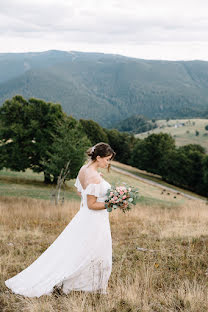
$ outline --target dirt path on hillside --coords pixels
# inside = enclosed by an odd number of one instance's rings
[[[201,201],[206,202],[206,200],[205,199],[201,199],[195,196],[189,195],[183,192],[176,190],[173,188],[162,185],[156,182],[146,178],[140,177],[137,175],[129,172],[123,169],[118,168],[113,166],[111,166],[112,170],[116,171],[121,173],[139,180],[148,184],[150,184],[158,187],[162,189],[168,190],[172,192],[177,194],[178,193],[183,196],[187,198]]]

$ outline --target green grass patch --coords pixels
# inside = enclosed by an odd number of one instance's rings
[[[25,172],[16,172],[9,170],[0,170],[0,196],[8,196],[25,197],[29,197],[33,198],[40,199],[50,200],[54,189],[55,189],[55,185],[48,185],[44,184],[43,179],[43,175],[41,172],[40,174],[34,173],[30,170],[28,170]],[[79,198],[75,190],[74,183],[74,179],[66,183],[66,189],[64,193],[65,200],[73,199],[78,200]],[[61,198],[63,194],[63,190],[61,196]]]
[[[2,170],[0,173],[0,196],[25,197],[48,200],[52,200],[52,194],[55,188],[55,185],[48,185],[44,184],[43,179],[43,174],[33,173],[30,169],[25,172],[15,172],[8,170]],[[139,197],[138,201],[141,205],[145,205],[167,207],[177,207],[183,204],[185,200],[183,197],[177,197],[177,199],[173,198],[172,193],[169,197],[160,195],[161,191],[158,187],[144,183],[134,178],[121,173],[116,172],[111,170],[109,174],[106,170],[101,170],[104,176],[103,178],[111,184],[120,184],[124,182],[132,186],[139,188]],[[69,181],[67,181],[64,196],[65,200],[76,200],[80,201],[80,198],[77,194],[76,189],[74,185],[75,179]],[[147,177],[149,175],[142,174],[141,176],[132,166],[131,169],[124,169],[127,171],[135,174],[139,176]],[[116,163],[115,167],[123,169],[122,164]],[[159,179],[151,177],[152,180],[158,181]],[[63,196],[63,190],[60,195],[61,200]]]

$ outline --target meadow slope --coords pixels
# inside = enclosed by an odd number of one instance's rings
[[[134,135],[137,137],[143,139],[148,136],[148,135],[153,133],[157,134],[161,132],[163,133],[167,133],[174,137],[177,146],[181,146],[189,144],[199,144],[204,147],[207,153],[208,153],[208,131],[205,130],[205,126],[208,125],[208,119],[202,119],[198,118],[200,119],[172,119],[168,121],[164,120],[157,120],[158,128],[145,132],[138,134]],[[196,135],[196,131],[200,132],[198,133],[200,134]]]
[[[113,249],[113,270],[109,281],[108,294],[104,295],[73,292],[68,295],[61,295],[43,296],[39,298],[26,298],[11,293],[4,284],[4,280],[18,273],[35,260],[56,238],[66,226],[77,212],[79,208],[79,200],[76,196],[72,180],[68,187],[75,197],[69,196],[63,205],[56,206],[48,199],[33,198],[25,196],[0,196],[0,224],[1,236],[0,249],[1,269],[0,292],[0,310],[4,312],[22,311],[27,312],[63,312],[68,311],[81,312],[167,312],[174,311],[197,312],[207,312],[208,300],[208,287],[206,271],[208,264],[207,256],[208,248],[208,206],[200,201],[194,201],[177,196],[160,194],[162,190],[114,172],[109,173],[104,173],[108,182],[125,181],[132,185],[138,186],[141,195],[137,205],[129,212],[125,214],[119,211],[114,211],[110,215]],[[6,187],[5,175],[0,177]],[[24,186],[28,178],[20,184]],[[11,180],[7,183],[11,187]]]

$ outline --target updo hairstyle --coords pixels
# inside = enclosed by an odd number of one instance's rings
[[[98,156],[102,157],[106,157],[112,155],[111,160],[114,159],[114,158],[116,154],[109,144],[102,142],[100,142],[95,145],[87,150],[87,154],[90,158],[92,161],[96,161],[96,157]]]

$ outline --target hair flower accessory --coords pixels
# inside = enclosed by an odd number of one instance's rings
[[[95,146],[93,146],[91,150],[92,154],[94,152],[95,148]]]

